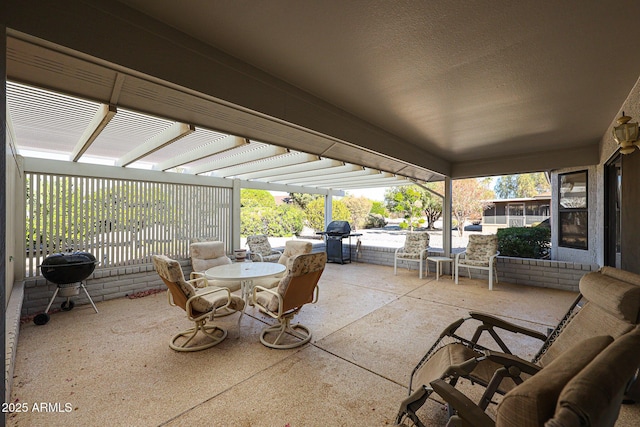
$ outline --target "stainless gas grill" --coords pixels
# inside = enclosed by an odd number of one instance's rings
[[[326,245],[327,261],[330,262],[338,262],[342,264],[346,262],[351,262],[351,237],[361,236],[361,233],[351,233],[351,228],[349,222],[345,221],[332,221],[327,227],[326,231],[318,233],[316,233],[324,236]],[[346,249],[342,243],[345,238],[349,238],[349,243]]]

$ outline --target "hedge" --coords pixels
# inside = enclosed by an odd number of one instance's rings
[[[550,229],[545,227],[512,227],[508,228],[500,229],[497,232],[500,255],[512,257],[540,259],[548,258],[550,246]]]

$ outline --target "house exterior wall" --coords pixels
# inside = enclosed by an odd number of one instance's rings
[[[482,219],[482,225],[484,233],[496,234],[499,229],[510,227],[516,227],[520,226],[531,227],[549,218],[549,215],[535,215],[527,214],[528,209],[533,207],[537,208],[541,205],[548,205],[550,210],[551,198],[537,198],[528,200],[520,199],[493,201],[491,207],[484,209]],[[524,206],[523,215],[510,215],[508,206],[511,204],[521,204]]]
[[[604,254],[605,240],[605,187],[604,183],[605,169],[605,164],[617,155],[618,147],[609,130],[616,124],[616,119],[621,116],[623,111],[635,121],[640,121],[640,80],[639,80],[620,109],[612,120],[607,132],[603,136],[600,142],[600,150],[599,163],[582,168],[561,169],[552,171],[552,249],[551,254],[553,259],[570,262],[593,263],[603,266],[605,262]],[[559,196],[558,191],[558,175],[564,173],[577,171],[586,169],[589,175],[588,179],[589,193],[588,209],[589,213],[589,250],[584,250],[558,247],[558,216],[557,209]],[[640,198],[637,193],[640,158],[640,150],[636,149],[633,153],[622,157],[623,182],[621,195],[622,203],[622,216],[621,267],[629,271],[640,273],[640,258],[638,254],[640,246],[640,216],[636,214],[640,209]]]
[[[551,178],[552,195],[551,240],[551,259],[556,261],[603,265],[602,257],[603,239],[601,231],[603,218],[602,208],[604,196],[603,189],[603,167],[589,166],[588,167],[564,169],[553,171]],[[587,199],[589,216],[588,221],[588,249],[578,249],[559,246],[559,178],[561,174],[580,171],[587,171],[588,177],[587,188],[588,194]]]

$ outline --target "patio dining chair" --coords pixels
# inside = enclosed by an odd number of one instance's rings
[[[460,266],[466,268],[470,279],[471,275],[470,269],[478,269],[488,271],[489,277],[489,290],[492,290],[494,276],[497,283],[498,281],[496,263],[496,259],[499,254],[498,247],[498,240],[497,235],[489,235],[471,234],[465,251],[456,254],[454,262],[455,264],[455,283],[458,284]]]
[[[267,347],[279,349],[286,349],[298,347],[310,341],[312,334],[306,326],[299,324],[292,325],[291,321],[306,303],[317,303],[319,290],[317,284],[324,270],[327,259],[326,252],[296,255],[291,260],[289,269],[285,277],[281,279],[276,289],[269,289],[258,286],[254,287],[253,300],[255,305],[264,313],[277,320],[276,324],[263,329],[260,336],[261,343]]]
[[[273,249],[272,248],[266,235],[252,235],[247,237],[246,243],[249,248],[251,261],[256,262],[276,262],[282,254],[281,252]]]
[[[223,341],[227,335],[227,330],[206,322],[212,322],[217,311],[225,309],[239,311],[244,308],[244,301],[239,297],[230,293],[228,288],[222,287],[206,286],[206,280],[199,279],[185,280],[181,266],[178,262],[163,255],[154,255],[152,259],[156,270],[168,289],[167,295],[170,305],[182,308],[187,314],[188,319],[194,322],[194,326],[173,336],[170,341],[169,345],[173,350],[186,352],[203,350],[216,345]],[[200,334],[205,336],[196,338]],[[193,341],[196,345],[190,345]]]
[[[416,412],[433,393],[430,382],[444,378],[454,388],[459,378],[465,378],[485,388],[478,405],[484,411],[493,400],[495,393],[503,395],[535,373],[544,368],[570,348],[586,338],[602,335],[609,335],[616,338],[632,330],[638,323],[640,315],[640,275],[610,267],[604,267],[598,271],[585,274],[579,282],[580,294],[556,327],[548,336],[539,332],[513,324],[499,318],[486,314],[471,312],[468,317],[457,320],[446,328],[411,372],[408,389],[409,397],[403,401],[396,421],[400,423],[407,416],[416,424],[420,422]],[[529,336],[544,342],[532,360],[528,361],[514,355],[496,330]],[[456,332],[468,321],[477,324],[473,337],[469,339]],[[485,331],[493,341],[486,339]]]
[[[404,246],[396,249],[394,256],[394,275],[397,275],[397,267],[398,261],[411,262],[417,262],[419,265],[419,278],[423,278],[423,266],[427,265],[426,260],[430,238],[428,232],[422,232],[410,231],[406,233]]]
[[[220,241],[201,241],[192,243],[189,248],[193,271],[190,274],[190,279],[195,279],[206,280],[205,273],[207,269],[221,265],[232,264],[231,260],[226,254],[224,242]],[[210,286],[226,287],[232,292],[239,290],[242,287],[240,281],[217,281],[209,279],[206,284]]]
[[[260,286],[266,288],[273,288],[277,286],[282,278],[285,276],[290,268],[290,261],[297,255],[304,254],[308,254],[312,252],[313,247],[312,243],[298,240],[290,240],[285,242],[285,247],[283,253],[278,259],[278,263],[283,265],[288,268],[280,275],[273,277],[261,279],[255,279],[253,282],[255,286]]]

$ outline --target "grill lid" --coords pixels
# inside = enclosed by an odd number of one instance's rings
[[[348,221],[331,221],[327,227],[326,233],[332,235],[347,235],[351,233],[351,229],[350,225]]]
[[[74,283],[82,281],[92,274],[97,263],[96,258],[91,254],[87,252],[75,252],[73,253],[58,253],[50,255],[44,259],[40,267],[43,276],[48,280],[58,285]]]

